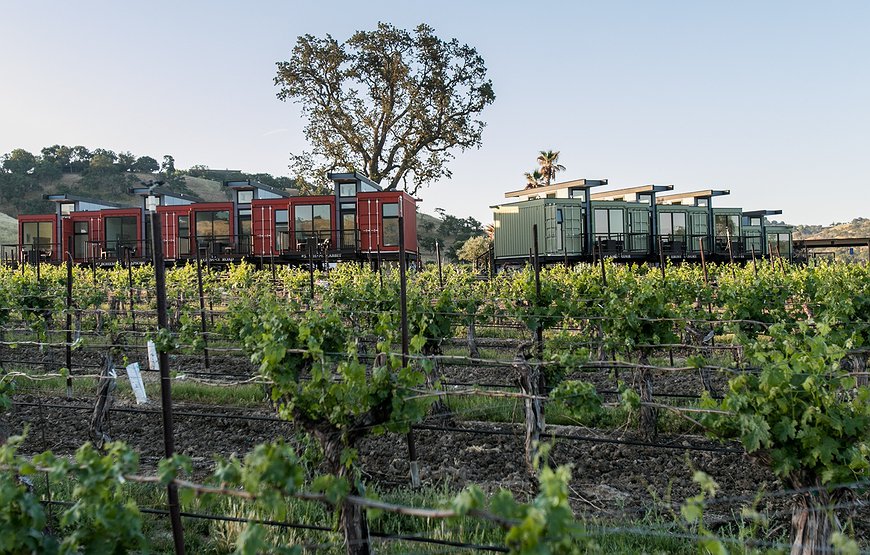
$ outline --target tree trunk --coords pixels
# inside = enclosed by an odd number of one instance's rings
[[[638,369],[637,374],[637,385],[640,398],[642,404],[639,413],[639,426],[641,434],[647,441],[654,442],[657,438],[657,409],[647,404],[653,402],[653,374],[651,369],[643,367]],[[639,357],[638,362],[641,366],[649,366],[648,353],[642,352]]]
[[[367,555],[371,552],[369,531],[365,509],[358,505],[342,502],[338,508],[339,514],[339,528],[343,535],[347,555]],[[339,432],[318,433],[324,450],[324,457],[330,472],[339,477],[347,479],[350,485],[350,495],[359,495],[360,493],[351,470],[341,464],[341,455],[344,448]]]
[[[440,373],[438,365],[438,361],[435,357],[436,352],[430,353],[426,352],[427,356],[432,356],[432,367],[431,371],[426,373],[426,385],[427,389],[436,390],[436,384],[440,378]],[[429,414],[433,416],[444,417],[448,416],[451,411],[445,402],[444,397],[438,397],[432,404],[430,408]]]
[[[801,494],[798,498],[792,514],[791,538],[792,544],[790,555],[812,555],[831,552],[831,538],[833,533],[841,530],[840,524],[832,507],[837,501],[837,494],[822,490]]]
[[[544,389],[544,378],[538,365],[530,365],[523,355],[517,355],[515,365],[519,374],[518,383],[521,390],[524,395],[525,421],[525,460],[529,474],[533,477],[537,475],[534,463],[537,452],[537,445],[545,427],[543,404],[540,397]]]
[[[476,328],[475,319],[472,317],[468,324],[467,329],[467,336],[469,351],[469,356],[472,358],[480,358],[480,354],[476,339]]]
[[[109,375],[113,367],[113,357],[110,351],[106,356],[104,368],[101,373],[95,405],[89,425],[89,432],[97,448],[101,448],[107,442],[111,440],[107,432],[107,422],[109,413],[113,400],[113,393],[116,388],[116,380]]]

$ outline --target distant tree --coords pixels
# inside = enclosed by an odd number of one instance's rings
[[[485,236],[477,236],[467,239],[457,251],[457,259],[469,262],[474,262],[484,255],[490,250],[491,242],[489,238]]]
[[[115,170],[115,163],[117,159],[117,155],[113,151],[102,149],[95,149],[92,154],[88,167],[88,171],[106,171]]]
[[[2,165],[3,169],[13,174],[24,175],[32,172],[38,159],[31,153],[21,148],[13,150],[8,154],[3,157]]]
[[[124,172],[128,172],[132,171],[137,159],[130,151],[118,153],[117,158],[117,164],[120,170]]]
[[[46,182],[55,181],[61,178],[63,174],[62,167],[55,161],[41,156],[37,161],[36,165],[33,171],[33,176],[41,182]]]
[[[558,164],[560,152],[549,150],[547,151],[540,151],[537,161],[540,166],[540,172],[544,179],[545,186],[549,186],[554,178],[557,172],[567,169],[562,165]]]
[[[542,176],[541,172],[536,169],[531,172],[525,172],[524,176],[526,180],[526,189],[535,188],[542,184]]]
[[[298,102],[308,122],[303,132],[318,155],[307,152],[291,156],[291,168],[300,183],[315,185],[322,182],[328,170],[356,170],[391,190],[401,187],[413,194],[422,186],[451,175],[446,163],[453,158],[452,150],[480,147],[484,122],[477,117],[495,97],[483,60],[476,50],[453,39],[445,41],[435,36],[432,28],[423,23],[411,32],[381,22],[374,31],[358,31],[341,45],[329,35],[324,38],[305,35],[298,38],[289,61],[279,62],[275,84],[280,87],[278,99]]]
[[[70,173],[82,173],[88,168],[92,155],[90,151],[86,147],[79,145],[71,148],[70,157]]]
[[[172,176],[176,173],[175,162],[174,157],[170,155],[164,155],[162,164],[160,168],[162,172],[168,176]]]
[[[72,148],[64,145],[53,145],[53,146],[43,148],[41,152],[44,161],[50,161],[56,164],[63,173],[71,173],[71,166]]]
[[[138,158],[133,166],[133,170],[137,172],[146,173],[154,173],[160,170],[160,165],[157,160],[149,156],[142,156]]]

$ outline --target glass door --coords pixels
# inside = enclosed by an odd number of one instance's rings
[[[351,209],[342,207],[341,214],[341,249],[356,249],[356,213],[355,208]]]

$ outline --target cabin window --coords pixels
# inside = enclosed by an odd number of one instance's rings
[[[188,215],[184,215],[182,216],[178,216],[177,221],[178,231],[178,255],[181,256],[190,254],[190,219]]]
[[[67,216],[71,214],[74,210],[75,204],[73,203],[62,203],[60,206],[61,215],[63,216]]]
[[[716,237],[726,238],[729,234],[733,238],[737,238],[739,235],[739,217],[735,215],[716,214],[714,218],[715,231]]]
[[[121,251],[124,247],[133,249],[132,255],[138,252],[137,244],[138,232],[138,218],[135,216],[114,216],[105,218],[105,242],[106,250],[115,254],[120,258],[126,254]]]
[[[383,241],[384,246],[398,246],[399,242],[399,214],[398,203],[388,203],[382,205],[382,219]]]
[[[237,200],[238,204],[251,204],[252,200],[253,200],[254,192],[250,190],[239,190],[238,193]]]
[[[275,210],[274,214],[275,230],[275,249],[280,252],[289,249],[290,242],[289,239],[289,210]]]
[[[709,199],[705,198],[700,198],[696,200],[696,206],[703,207],[708,207],[709,205]]]
[[[622,239],[624,234],[624,215],[622,209],[606,209],[598,208],[594,210],[594,217],[595,233],[596,237],[606,239]]]
[[[298,205],[294,206],[294,226],[297,242],[302,242],[306,241],[308,237],[315,237],[320,241],[325,241],[330,237],[332,228],[331,221],[332,208],[330,204],[318,204],[314,205]]]
[[[754,217],[749,219],[749,225],[754,226],[762,226],[761,219],[762,218],[758,218]]]
[[[339,183],[339,197],[352,197],[356,196],[356,182],[350,183]]]
[[[231,236],[229,221],[229,211],[225,210],[219,211],[199,211],[195,213],[195,233],[197,238],[201,240],[214,241],[218,240],[229,241]]]
[[[662,237],[671,238],[684,238],[686,233],[686,212],[659,212],[659,233]]]
[[[23,242],[23,247],[29,247],[35,250],[51,250],[52,246],[53,235],[52,231],[53,227],[51,222],[46,221],[44,222],[26,222],[22,224]]]
[[[88,257],[89,248],[89,223],[85,221],[79,221],[73,223],[73,242],[74,258],[84,258]]]

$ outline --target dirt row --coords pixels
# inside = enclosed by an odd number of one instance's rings
[[[770,472],[741,453],[697,451],[686,448],[695,445],[721,447],[696,436],[662,437],[659,442],[675,448],[555,439],[549,463],[572,465],[571,500],[577,513],[614,520],[639,519],[653,511],[665,515],[685,499],[699,492],[691,478],[694,470],[703,470],[721,485],[720,502],[714,500],[705,515],[712,523],[732,522],[741,507],[750,505],[759,491],[776,492],[783,487]],[[491,492],[505,487],[524,499],[534,492],[523,463],[523,438],[517,425],[476,422],[429,421],[423,426],[453,426],[475,432],[414,430],[421,477],[425,485],[455,489],[474,483]],[[234,414],[270,418],[274,415],[266,410],[233,410],[228,408],[179,405],[175,407],[174,432],[176,451],[193,457],[196,475],[203,478],[212,468],[214,456],[242,455],[260,443],[282,438],[295,443],[298,438],[291,423],[201,416],[205,413]],[[16,406],[6,418],[13,434],[31,426],[23,451],[31,454],[48,449],[67,456],[88,439],[89,411],[58,408],[53,405],[81,405],[83,400],[42,397],[42,406]],[[367,480],[383,490],[407,487],[409,471],[406,437],[388,434],[365,439],[360,446],[361,467]],[[125,441],[139,452],[146,470],[164,453],[159,407],[152,405],[148,414],[111,412],[109,433],[112,439]],[[548,426],[547,433],[589,436],[629,442],[639,439],[630,434],[562,426]],[[765,496],[757,508],[771,514],[773,524],[785,525],[789,517],[789,497]],[[853,515],[860,536],[870,537],[870,511],[866,506]],[[21,403],[36,402],[36,398],[18,395],[15,400]]]

